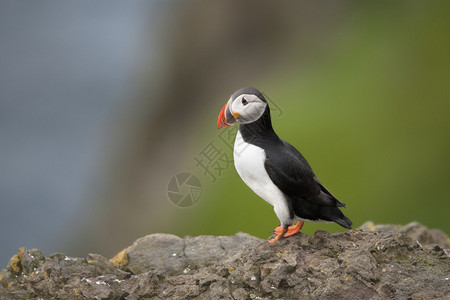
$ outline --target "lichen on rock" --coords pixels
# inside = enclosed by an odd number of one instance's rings
[[[5,269],[0,272],[0,299],[57,298],[70,299],[255,299],[447,299],[450,295],[450,262],[448,237],[440,231],[428,229],[416,222],[403,226],[366,223],[362,228],[334,234],[318,231],[312,236],[301,233],[273,244],[243,233],[232,236],[203,236],[182,238],[167,234],[152,234],[137,240],[133,245],[121,251],[111,261],[98,254],[90,254],[85,258],[74,258],[58,253],[45,257],[36,249],[28,250],[21,248]]]

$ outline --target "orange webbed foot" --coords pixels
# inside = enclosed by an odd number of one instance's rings
[[[294,235],[300,231],[303,226],[304,222],[302,221],[298,221],[296,225],[292,226],[290,226],[286,229],[281,226],[279,226],[272,231],[276,234],[276,237],[273,239],[269,240],[270,243],[272,243],[281,239],[284,237],[286,238]]]
[[[287,231],[284,235],[284,237],[288,237],[292,236],[296,234],[302,229],[304,223],[303,221],[299,221],[293,226],[289,226]]]
[[[272,243],[279,240],[283,238],[284,234],[289,230],[280,226],[281,227],[281,231],[275,236],[276,237],[267,241],[270,243]]]

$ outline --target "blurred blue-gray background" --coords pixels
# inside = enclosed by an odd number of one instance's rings
[[[198,1],[66,1],[1,1],[0,9],[0,266],[4,267],[18,247],[39,248],[46,254],[56,251],[79,257],[93,251],[110,257],[143,235],[158,232],[186,235],[210,234],[225,235],[243,231],[265,238],[278,223],[271,207],[251,192],[240,180],[232,165],[224,165],[220,172],[211,165],[208,173],[195,163],[209,146],[215,145],[223,156],[231,159],[231,150],[216,129],[217,114],[233,91],[243,86],[251,85],[263,90],[281,111],[273,117],[275,131],[282,137],[300,149],[324,184],[348,207],[345,213],[358,226],[368,219],[380,223],[403,223],[419,221],[430,227],[450,231],[447,184],[450,178],[449,137],[450,22],[448,1],[290,1],[274,6],[268,1],[217,1],[210,3]],[[201,181],[202,193],[198,203],[188,208],[178,208],[167,199],[167,186],[171,178],[181,172],[193,173]],[[341,231],[338,225],[306,224],[303,230],[310,235],[317,229]]]
[[[1,203],[0,214],[0,259],[2,267],[18,246],[41,247],[46,251],[57,250],[61,236],[73,235],[73,222],[83,222],[81,206],[89,194],[90,183],[95,179],[96,162],[105,149],[101,149],[111,116],[118,107],[126,104],[133,87],[142,47],[148,46],[152,31],[146,29],[151,23],[155,4],[147,1],[116,2],[99,1],[94,4],[87,1],[76,2],[44,1],[1,1],[0,6],[0,132],[1,141],[0,162],[1,169],[0,190]]]

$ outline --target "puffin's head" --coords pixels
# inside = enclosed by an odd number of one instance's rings
[[[242,124],[246,124],[251,123],[259,119],[263,114],[267,106],[267,101],[260,91],[251,87],[246,87],[238,90],[232,94],[227,104],[225,104],[219,114],[217,124],[219,129],[232,125],[238,122]]]

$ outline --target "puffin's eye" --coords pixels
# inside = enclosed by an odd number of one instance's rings
[[[242,103],[244,106],[248,104],[248,102],[243,96],[242,101]]]

